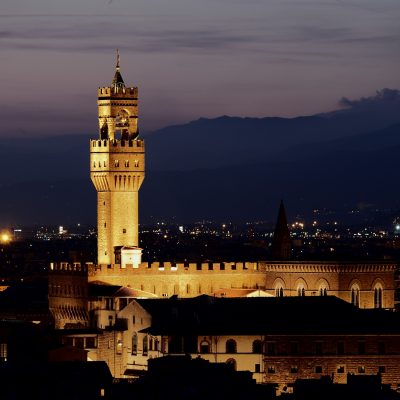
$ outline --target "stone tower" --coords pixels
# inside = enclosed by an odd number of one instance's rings
[[[122,268],[129,264],[137,266],[140,262],[141,251],[138,247],[138,191],[144,179],[145,163],[145,155],[144,141],[138,137],[138,87],[127,87],[123,80],[120,70],[119,54],[117,52],[117,60],[114,78],[110,86],[98,88],[98,95],[99,138],[90,140],[90,171],[91,179],[97,191],[98,261],[98,265],[109,265],[120,264]]]
[[[287,223],[286,213],[283,201],[281,201],[278,214],[278,217],[274,233],[272,244],[272,258],[275,260],[288,260],[291,258],[292,248],[292,242],[289,229]]]

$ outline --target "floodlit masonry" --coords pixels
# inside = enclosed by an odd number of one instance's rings
[[[138,247],[138,192],[144,179],[145,163],[144,155],[145,151],[144,142],[139,136],[137,121],[138,117],[138,89],[134,87],[126,87],[121,75],[118,56],[115,75],[110,87],[103,87],[98,89],[99,139],[90,140],[90,175],[97,192],[98,264],[120,264],[122,256],[123,262],[140,263],[141,251]]]
[[[275,257],[281,261],[202,263],[141,263],[141,250],[138,246],[138,193],[145,175],[145,145],[138,135],[138,90],[134,87],[127,87],[122,79],[118,57],[114,79],[110,87],[98,88],[99,139],[90,140],[90,168],[92,181],[97,191],[98,263],[89,267],[89,281],[101,281],[116,285],[121,285],[151,293],[161,297],[176,295],[180,297],[194,297],[202,294],[215,295],[217,291],[223,297],[225,288],[227,297],[231,296],[231,289],[260,289],[272,296],[316,296],[335,295],[362,308],[394,308],[394,273],[398,265],[393,262],[289,262],[291,251],[290,235],[287,225],[285,211],[282,203],[280,209],[273,247]]]

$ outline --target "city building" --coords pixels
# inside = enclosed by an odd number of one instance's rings
[[[98,88],[99,138],[90,140],[90,172],[92,181],[97,191],[98,262],[90,268],[89,279],[151,293],[159,297],[191,297],[203,294],[211,295],[233,289],[246,289],[261,290],[273,296],[318,296],[333,295],[363,308],[394,308],[394,273],[397,267],[397,262],[291,262],[291,241],[284,206],[281,202],[272,248],[273,260],[254,262],[236,262],[230,259],[225,262],[183,263],[170,262],[142,263],[138,235],[138,193],[144,178],[145,151],[144,142],[138,135],[138,88],[126,86],[122,78],[118,56],[114,79],[111,86]]]

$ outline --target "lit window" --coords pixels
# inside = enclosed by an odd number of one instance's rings
[[[374,307],[377,308],[382,308],[382,288],[380,284],[377,284],[374,289]]]
[[[0,362],[7,362],[8,351],[8,347],[7,343],[1,343],[0,346]]]
[[[143,356],[147,356],[148,352],[148,338],[146,334],[143,338],[143,353],[142,351]]]
[[[115,167],[119,167],[119,160],[114,160],[114,165]]]
[[[358,369],[358,373],[363,374],[365,373],[365,366],[359,366]]]
[[[295,366],[291,366],[290,371],[290,373],[298,373],[298,366],[294,365]]]
[[[345,372],[345,367],[342,365],[341,365],[337,367],[337,373],[340,374],[344,374]]]
[[[138,336],[136,332],[134,332],[132,336],[132,346],[131,353],[132,355],[136,355],[137,353],[138,340]]]
[[[129,160],[125,160],[125,167],[129,167]]]
[[[137,167],[135,168],[139,167],[139,162],[140,161],[136,160],[134,162],[134,167]]]
[[[351,303],[356,306],[359,307],[360,303],[360,290],[358,286],[359,285],[354,284],[351,289]]]
[[[270,364],[267,368],[267,372],[270,374],[276,373],[275,372],[275,366],[271,365]]]

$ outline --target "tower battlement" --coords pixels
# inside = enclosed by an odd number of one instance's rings
[[[90,145],[91,151],[100,152],[110,152],[114,151],[131,153],[132,152],[144,152],[145,148],[144,141],[141,139],[132,140],[116,139],[90,139]]]
[[[98,104],[99,138],[90,140],[90,169],[91,179],[97,191],[98,264],[116,264],[121,263],[126,255],[122,249],[133,248],[138,248],[139,241],[138,236],[138,192],[145,176],[145,149],[143,140],[139,139],[138,120],[138,87],[126,87],[121,74],[118,55],[114,78],[110,87],[98,87]],[[140,262],[141,253],[135,261],[136,265]]]
[[[138,96],[138,88],[136,87],[127,87],[119,88],[115,90],[111,87],[99,87],[98,90],[98,96],[99,100],[112,96],[113,97],[117,97],[123,99],[128,96],[133,100],[137,100]]]

